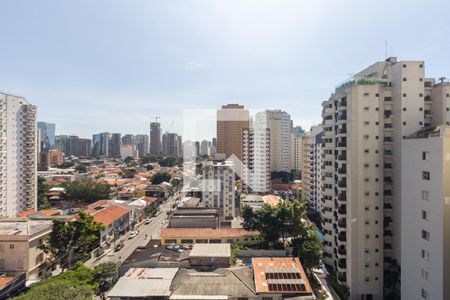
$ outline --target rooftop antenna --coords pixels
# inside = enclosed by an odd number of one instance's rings
[[[385,44],[385,59],[389,58],[388,57],[388,42],[386,39]]]
[[[161,118],[157,116],[154,117],[157,123],[159,122],[157,121]]]

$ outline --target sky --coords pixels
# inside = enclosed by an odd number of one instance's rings
[[[142,0],[50,1],[0,0],[0,90],[25,97],[38,107],[38,121],[56,123],[56,134],[74,134],[90,138],[92,134],[105,131],[140,134],[149,132],[149,122],[158,117],[164,131],[183,132],[183,120],[191,109],[206,109],[212,112],[228,103],[239,103],[250,109],[280,109],[289,112],[295,124],[307,128],[321,121],[321,102],[329,97],[337,84],[367,66],[388,56],[396,56],[401,60],[424,60],[427,77],[450,76],[450,1],[408,1],[276,0],[272,1],[258,0],[194,0],[162,1]],[[214,122],[205,122],[201,136],[210,137],[215,135]]]

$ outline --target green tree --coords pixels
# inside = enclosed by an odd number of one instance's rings
[[[81,202],[92,203],[98,200],[105,199],[109,199],[111,191],[109,184],[97,182],[89,178],[87,179],[75,180],[75,181],[63,184],[65,191],[62,195],[62,200],[63,200],[69,203],[69,207],[73,202]]]
[[[316,232],[311,232],[300,241],[299,239],[294,240],[293,244],[295,244],[298,249],[298,255],[301,261],[304,268],[311,274],[313,269],[320,267],[320,262],[322,258],[322,248],[320,240]]]
[[[150,164],[147,164],[146,166],[146,170],[149,171],[153,170],[154,168],[154,166]]]
[[[23,294],[16,297],[12,300],[66,300],[70,299],[81,300],[92,300],[94,296],[94,292],[92,287],[88,286],[79,285],[63,280],[56,280],[43,284],[38,284],[33,286],[30,290]]]
[[[95,281],[97,285],[96,294],[102,297],[102,299],[106,299],[105,293],[112,288],[117,281],[119,277],[118,272],[118,265],[112,262],[109,262],[100,264],[94,268],[93,276]]]
[[[72,263],[85,256],[96,247],[98,246],[100,238],[100,233],[104,228],[103,224],[98,223],[94,221],[93,216],[80,212],[76,221],[69,221],[61,219],[57,219],[53,220],[53,226],[51,234],[40,247],[45,252],[51,254],[51,260],[60,264],[60,266],[63,270],[72,266]]]
[[[59,168],[66,169],[71,167],[74,166],[74,162],[72,161],[67,161],[62,164],[57,167]]]
[[[170,182],[171,178],[171,176],[169,173],[165,172],[159,172],[155,174],[151,177],[151,183],[156,185],[161,183],[164,182]]]
[[[47,197],[43,195],[50,189],[49,185],[46,184],[46,180],[44,177],[40,176],[38,176],[38,180],[37,178],[38,184],[37,198],[38,206],[38,210],[46,209],[50,208],[50,206]]]
[[[83,165],[80,164],[75,167],[75,171],[78,173],[86,173],[87,171],[87,167]]]
[[[251,207],[247,205],[246,204],[243,208],[241,215],[243,222],[242,220],[242,225],[245,230],[256,230],[260,227],[256,224],[257,220],[256,215]]]
[[[121,174],[122,172],[122,177],[125,178],[134,178],[135,175],[137,171],[135,170],[137,169],[131,168],[124,168],[126,169],[122,169]]]

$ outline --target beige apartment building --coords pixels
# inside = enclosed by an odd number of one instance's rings
[[[250,125],[249,111],[245,109],[243,105],[235,104],[226,104],[228,105],[223,105],[221,109],[217,111],[217,146],[216,153],[221,154],[225,154],[226,159],[233,154],[240,159],[242,158],[242,129],[248,129]]]
[[[51,149],[53,150],[49,150],[47,154],[47,162],[49,166],[56,166],[60,165],[64,163],[64,155],[62,151],[55,149]]]
[[[301,140],[302,144],[301,148],[302,174],[302,199],[308,203],[308,207],[316,211],[320,211],[322,202],[322,169],[324,168],[322,155],[323,151],[322,149],[323,139],[323,130],[321,125],[311,127],[310,132],[305,133]]]
[[[449,120],[447,93],[441,89],[446,89],[447,83],[435,84],[435,80],[425,78],[425,67],[423,61],[399,61],[392,57],[382,62],[376,62],[337,87],[331,97],[323,103],[323,158],[324,168],[322,174],[322,216],[324,239],[324,262],[337,270],[338,280],[350,287],[351,299],[382,299],[384,294],[399,293],[400,285],[395,283],[401,279],[392,277],[400,273],[400,262],[402,253],[401,240],[402,184],[402,140],[424,127],[429,127],[438,122],[446,124]]]
[[[50,234],[52,229],[52,221],[44,220],[9,220],[0,220],[0,272],[4,272],[18,274],[26,272],[27,276],[27,280],[33,280],[40,279],[47,276],[47,272],[51,271],[47,268],[43,267],[46,258],[46,254],[38,248]]]
[[[424,129],[404,139],[402,145],[402,172],[401,185],[402,189],[401,236],[402,251],[401,258],[401,291],[402,299],[450,299],[450,163],[450,126],[446,125]]]

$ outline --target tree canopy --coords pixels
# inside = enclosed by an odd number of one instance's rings
[[[76,221],[69,221],[61,219],[57,219],[53,220],[53,226],[52,231],[49,236],[40,247],[45,252],[51,254],[51,260],[60,264],[62,269],[69,268],[71,267],[72,263],[82,258],[99,245],[100,233],[104,228],[103,224],[98,223],[94,221],[93,216],[80,212]]]
[[[137,172],[135,168],[125,168],[121,170],[122,177],[125,178],[134,178],[134,177]]]
[[[112,288],[118,279],[118,267],[116,263],[109,262],[100,264],[93,269],[88,268],[82,264],[78,264],[73,270],[69,270],[61,274],[39,282],[35,284],[26,292],[12,299],[15,300],[66,300],[70,299],[85,300],[94,298],[94,294],[100,296],[105,300],[105,292]]]
[[[38,180],[37,198],[37,202],[38,210],[46,209],[50,208],[50,206],[47,197],[44,196],[44,192],[45,194],[50,188],[50,187],[47,183],[46,185],[46,180],[44,177],[40,176],[38,176],[37,182]]]
[[[283,247],[290,243],[293,247],[294,251],[300,258],[305,269],[310,270],[319,265],[322,254],[321,244],[314,225],[307,222],[306,212],[307,204],[299,200],[289,202],[283,202],[275,206],[266,205],[254,212],[250,206],[244,206],[242,213],[242,225],[245,230],[255,230],[259,231],[266,247]]]
[[[159,172],[155,174],[151,177],[151,183],[156,185],[161,183],[164,182],[168,182],[170,181],[172,176],[169,173],[165,172]]]
[[[86,173],[87,171],[87,167],[83,165],[80,164],[75,167],[75,171],[78,173]]]
[[[81,202],[92,203],[98,200],[104,199],[108,199],[110,196],[111,190],[109,185],[105,183],[97,182],[89,178],[85,179],[82,179],[67,183],[63,184],[65,191],[62,195],[62,200],[67,201],[71,203],[76,202]]]

